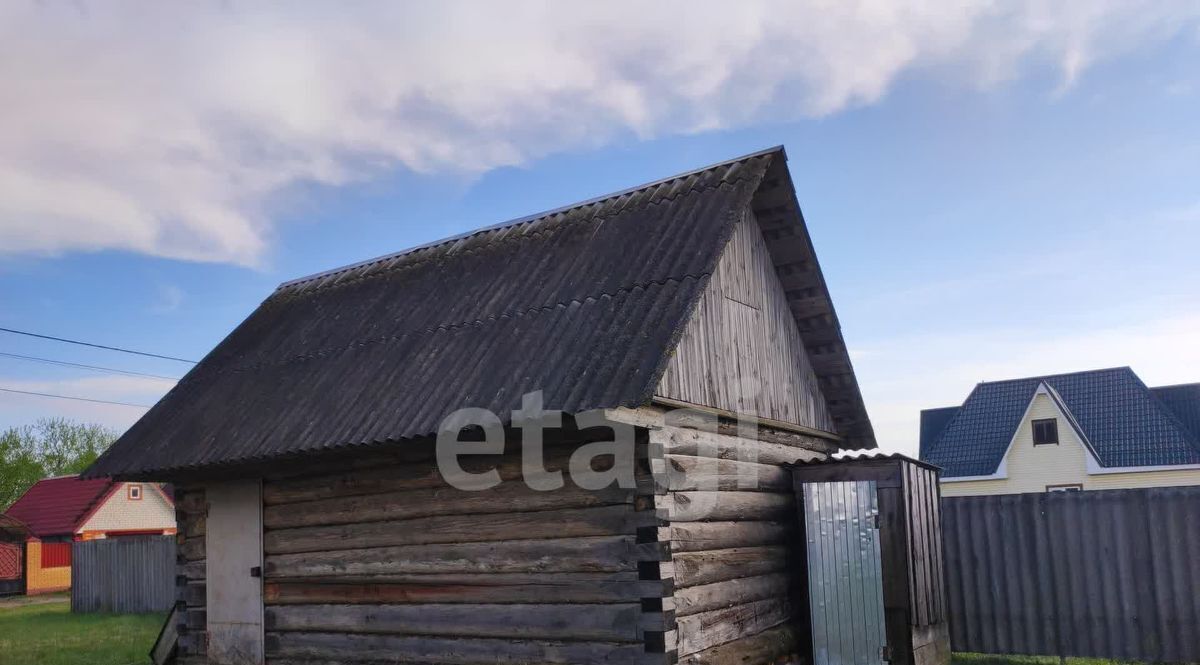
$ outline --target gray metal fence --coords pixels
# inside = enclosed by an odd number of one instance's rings
[[[1003,654],[1035,654],[1171,662],[1200,662],[1200,487],[1165,488],[945,498],[942,507],[952,644],[955,651]]]
[[[118,538],[77,542],[73,544],[72,555],[71,603],[73,612],[140,613],[166,611],[174,604],[175,584],[175,539],[171,536],[152,536],[153,537]]]

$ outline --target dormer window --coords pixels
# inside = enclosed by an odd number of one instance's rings
[[[1032,427],[1033,443],[1035,446],[1044,445],[1057,445],[1059,442],[1056,417],[1047,419],[1032,420]]]
[[[129,484],[127,487],[127,496],[129,500],[142,500],[142,485],[138,484]]]

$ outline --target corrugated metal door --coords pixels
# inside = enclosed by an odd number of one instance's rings
[[[804,485],[804,500],[814,665],[875,665],[883,662],[886,646],[879,533],[877,525],[878,504],[875,481],[808,483]]]

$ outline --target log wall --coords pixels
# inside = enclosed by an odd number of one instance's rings
[[[446,483],[431,460],[328,472],[310,472],[264,481],[264,611],[267,663],[366,662],[475,663],[663,663],[665,655],[654,646],[666,628],[664,614],[643,601],[664,596],[661,579],[643,579],[645,567],[664,557],[659,543],[639,541],[639,531],[657,524],[652,502],[640,501],[636,488],[587,491],[570,482],[556,491],[535,491],[522,480],[518,454],[473,459],[476,466],[497,468],[503,481],[490,491],[459,491]],[[573,446],[547,448],[547,470],[565,469]]]
[[[177,527],[176,540],[177,573],[176,580],[176,607],[183,611],[178,612],[179,622],[176,627],[179,638],[179,665],[198,665],[205,662],[206,632],[205,539],[206,501],[203,487],[199,485],[176,485],[174,490]]]
[[[672,591],[664,600],[664,608],[674,616],[675,629],[667,638],[667,648],[681,664],[697,665],[766,665],[804,650],[804,642],[793,622],[794,599],[802,597],[803,571],[795,568],[796,521],[790,474],[783,464],[826,458],[835,449],[828,440],[785,432],[760,429],[757,440],[719,431],[697,429],[703,423],[673,424],[662,411],[642,409],[616,415],[647,428],[649,441],[644,466],[653,479],[654,503],[659,520],[655,540],[669,544],[670,557],[658,566],[659,576]]]

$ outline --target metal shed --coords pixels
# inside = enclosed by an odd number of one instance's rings
[[[809,571],[803,595],[809,600],[797,620],[809,626],[809,643],[814,665],[872,665],[886,662],[898,665],[942,665],[950,661],[949,629],[945,600],[938,467],[900,455],[859,457],[797,465],[792,468],[801,534],[806,546],[797,550],[803,559],[800,569]]]

